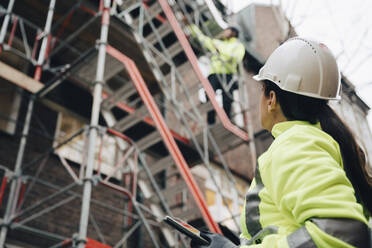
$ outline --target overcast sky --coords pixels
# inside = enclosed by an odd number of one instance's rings
[[[299,35],[304,37],[316,39],[324,43],[330,48],[337,58],[338,63],[342,72],[356,87],[357,94],[372,108],[372,80],[370,76],[372,68],[372,0],[339,0],[335,1],[329,0],[259,0],[225,0],[226,5],[235,12],[244,7],[252,3],[269,4],[281,5],[284,12]],[[372,112],[369,115],[369,123],[372,128]]]

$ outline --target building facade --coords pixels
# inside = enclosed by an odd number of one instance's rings
[[[247,53],[239,78],[241,87],[235,96],[233,123],[249,134],[249,142],[226,130],[220,121],[210,129],[205,125],[206,114],[213,106],[201,100],[203,94],[199,75],[195,71],[173,27],[167,20],[169,13],[156,1],[128,1],[120,5],[116,2],[109,5],[111,15],[109,28],[108,43],[130,58],[138,69],[140,75],[132,75],[135,68],[128,69],[110,54],[106,55],[105,66],[97,67],[100,56],[89,49],[104,44],[99,38],[105,19],[100,19],[108,10],[94,1],[87,0],[77,4],[73,1],[57,1],[55,8],[50,8],[49,1],[18,0],[1,3],[3,26],[8,15],[10,22],[1,41],[0,116],[0,167],[3,179],[0,194],[2,201],[0,212],[7,235],[6,243],[15,247],[66,247],[81,244],[80,236],[84,187],[89,180],[93,188],[91,197],[86,241],[93,247],[172,247],[189,243],[160,222],[162,217],[169,212],[198,226],[206,225],[194,195],[188,190],[189,182],[185,180],[166,143],[158,133],[155,119],[141,95],[132,84],[135,78],[143,78],[174,140],[195,178],[211,215],[223,230],[228,229],[239,234],[239,215],[242,210],[246,192],[253,177],[257,158],[272,142],[272,136],[261,128],[258,110],[260,88],[252,77],[274,49],[294,33],[277,8],[257,5],[249,6],[228,20],[240,27]],[[369,107],[357,96],[351,82],[343,78],[343,100],[331,105],[351,127],[368,155],[372,156],[371,134],[366,119]],[[195,0],[200,5],[175,3],[172,7],[180,24],[182,17],[176,13],[189,13],[192,8],[213,32],[217,18],[211,8]],[[104,69],[104,81],[101,108],[97,127],[89,124],[92,117],[93,89],[97,83],[96,68]],[[36,98],[31,116],[30,105],[41,88],[58,82],[44,97]],[[92,129],[97,129],[97,135],[89,163],[87,146]],[[45,37],[50,40],[43,64],[38,64],[37,55],[43,51],[42,44]],[[49,9],[55,9],[51,30],[43,29]],[[205,53],[191,40],[201,68]],[[17,182],[16,197],[9,196],[13,181]],[[92,164],[93,176],[86,177],[87,163]],[[44,73],[38,80],[34,73],[39,66]],[[28,124],[27,116],[31,118],[29,132],[25,134],[24,127]],[[21,171],[15,174],[16,161],[21,161]],[[13,3],[12,16],[4,11]],[[9,198],[15,201],[8,212]]]

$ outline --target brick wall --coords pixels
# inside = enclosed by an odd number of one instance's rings
[[[29,137],[25,152],[24,165],[26,165],[37,158],[50,148],[52,144],[51,137],[53,137],[57,114],[53,111],[37,103],[34,110]],[[36,228],[69,238],[78,231],[80,217],[81,201],[80,197],[78,197],[58,208],[31,221],[25,225]],[[57,156],[50,154],[46,160],[43,159],[27,168],[23,173],[27,175],[34,176],[40,167],[39,179],[57,187],[64,187],[72,183],[72,179],[62,165]],[[90,214],[100,228],[107,244],[113,245],[120,240],[123,234],[123,216],[117,213],[106,209],[92,201]],[[16,136],[11,136],[4,133],[0,133],[0,164],[13,169],[18,149],[19,137],[21,132],[22,126],[18,124]],[[92,199],[115,208],[119,211],[125,209],[127,205],[126,201],[122,194],[99,185],[94,187],[92,195]],[[42,199],[58,191],[58,189],[54,189],[37,182],[31,187],[31,179],[27,180],[26,189],[29,190],[24,201],[23,208],[24,209],[38,202]],[[39,247],[46,247],[57,242],[57,241],[39,237],[23,231],[14,230],[9,233],[9,238],[31,245],[36,245]],[[68,198],[72,194],[65,193],[53,199],[52,199],[19,219],[21,221],[33,214],[37,213],[43,209]],[[99,235],[90,221],[88,229],[88,237],[96,240],[100,240]],[[25,110],[27,103],[23,100],[20,124],[24,121]],[[82,187],[76,186],[68,192],[81,195]],[[6,200],[0,210],[1,217],[4,215]],[[74,164],[73,169],[78,175],[78,166]],[[11,185],[7,184],[7,193]],[[43,128],[47,133],[42,132]],[[48,138],[43,136],[51,136]]]

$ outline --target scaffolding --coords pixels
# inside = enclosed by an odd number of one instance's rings
[[[244,143],[250,143],[252,165],[256,162],[253,131],[244,84],[240,82],[239,105],[244,123],[242,128],[232,123],[218,103],[214,91],[198,66],[198,60],[185,34],[186,27],[179,24],[179,20],[185,16],[192,22],[196,23],[206,32],[210,34],[206,22],[221,22],[210,0],[200,5],[183,1],[120,1],[100,0],[98,11],[94,10],[95,5],[89,1],[79,1],[73,5],[53,24],[56,0],[50,0],[44,29],[12,12],[16,0],[9,0],[7,8],[0,9],[4,17],[0,34],[1,52],[10,52],[27,61],[35,67],[33,78],[25,76],[26,81],[35,87],[27,86],[18,82],[13,82],[30,91],[28,106],[21,136],[14,171],[2,166],[4,175],[0,190],[0,205],[8,186],[10,190],[1,227],[0,246],[4,247],[8,231],[18,229],[49,237],[57,241],[50,247],[107,247],[103,233],[90,213],[91,204],[96,204],[110,211],[124,216],[124,224],[127,228],[113,247],[122,247],[141,226],[145,228],[153,247],[164,247],[164,239],[167,247],[187,247],[187,240],[160,223],[164,215],[175,215],[187,220],[196,209],[188,208],[189,199],[193,199],[206,226],[213,232],[222,233],[220,226],[214,220],[210,213],[202,192],[190,171],[190,166],[199,163],[204,165],[217,189],[221,191],[210,163],[218,161],[228,177],[231,188],[235,188],[236,182],[222,153]],[[76,131],[27,164],[23,161],[35,102],[40,101],[68,79],[77,83],[91,92],[93,101],[91,107],[90,124]],[[49,155],[58,154],[57,150],[79,136],[83,136],[85,141],[83,156],[78,172],[61,156],[61,164],[73,182],[62,187],[38,178]],[[81,199],[80,221],[77,232],[70,237],[66,237],[25,225],[31,221],[77,199]],[[102,152],[105,137],[115,138],[122,155],[110,174],[101,174]],[[126,39],[131,36],[143,55],[139,58],[134,57],[130,45],[125,49],[116,47],[108,40],[111,20],[128,35],[120,39]],[[126,203],[123,209],[92,199],[92,192],[97,184],[122,194]],[[52,189],[54,193],[29,206],[24,206],[24,199],[36,183]],[[78,49],[72,42],[85,34],[93,24],[100,28],[100,38],[86,50],[82,52],[83,40]],[[62,38],[64,32],[74,14],[79,11],[91,16],[73,32]],[[160,90],[154,95],[138,66],[142,58],[155,79]],[[214,108],[220,121],[214,127],[207,126],[204,114]],[[135,128],[141,122],[151,129],[138,137],[130,137],[128,130]],[[173,176],[172,183],[165,186],[157,179],[164,170]],[[211,101],[206,104],[198,104],[197,95],[202,87]],[[89,221],[100,238],[100,243],[87,237]],[[68,59],[57,66],[50,62],[65,52]],[[111,180],[117,172],[124,170],[122,185]],[[22,47],[12,47],[18,26]],[[35,175],[27,175],[22,172],[36,164],[38,168]],[[149,151],[156,154],[156,160],[150,164],[146,156]],[[163,116],[167,114],[174,117],[171,129]],[[51,75],[45,84],[40,83],[43,71]],[[42,208],[46,203],[65,195],[64,199]],[[228,208],[233,223],[238,227],[235,214]],[[184,72],[194,74],[191,86]],[[170,207],[172,198],[176,198],[178,207]],[[33,48],[30,47],[30,33],[34,34]],[[170,42],[166,39],[171,33],[175,38]],[[106,84],[110,79],[115,83],[115,87]],[[73,189],[81,187],[83,192],[78,193]],[[180,193],[181,199],[173,197]],[[228,207],[228,202],[223,198],[224,204]],[[139,201],[139,190],[143,199]],[[27,190],[25,182],[30,182]],[[182,59],[181,52],[187,56]],[[100,116],[104,118],[103,126]],[[98,165],[96,166],[98,148]]]

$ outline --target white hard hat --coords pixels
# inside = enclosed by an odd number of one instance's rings
[[[252,78],[258,81],[267,80],[271,81],[277,85],[283,90],[315,98],[331,100],[336,100],[340,99],[340,75],[336,61],[333,55],[324,44],[302,38],[296,37],[285,42],[274,51],[267,60],[264,66],[260,69],[259,73]]]

